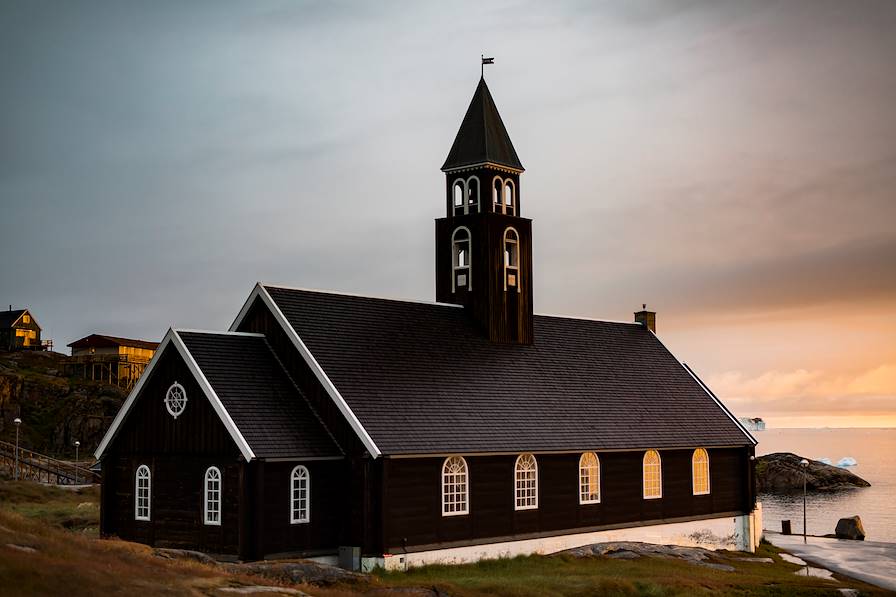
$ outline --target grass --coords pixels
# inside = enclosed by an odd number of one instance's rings
[[[234,574],[212,565],[155,557],[151,547],[117,540],[97,539],[99,491],[95,487],[71,490],[25,482],[0,481],[0,594],[5,595],[183,595],[225,595],[218,588],[258,585],[277,586],[275,580],[244,574]],[[736,561],[746,554],[718,552],[713,559],[736,567],[734,572],[716,570],[673,559],[645,558],[626,560],[601,557],[577,558],[569,556],[531,556],[482,561],[474,564],[453,566],[433,565],[402,572],[377,571],[368,582],[350,586],[315,587],[288,585],[316,596],[335,597],[362,594],[373,596],[432,594],[433,588],[453,597],[496,595],[511,597],[633,595],[637,596],[724,595],[751,596],[792,595],[839,595],[837,588],[852,587],[867,595],[883,595],[887,592],[847,578],[837,582],[794,575],[798,566],[781,561],[778,548],[763,543],[756,556],[774,558],[774,565]]]

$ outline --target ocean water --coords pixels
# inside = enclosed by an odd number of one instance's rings
[[[896,542],[896,429],[823,429],[770,429],[753,433],[759,443],[755,450],[758,455],[780,452],[790,452],[816,460],[828,457],[834,465],[844,457],[854,458],[858,464],[846,468],[871,483],[870,488],[856,488],[830,493],[809,493],[807,500],[807,533],[819,535],[833,533],[839,518],[860,515],[869,541]],[[794,533],[802,533],[802,492],[792,495],[760,494],[759,498],[763,505],[764,527],[770,530],[781,531],[781,519],[791,519]]]

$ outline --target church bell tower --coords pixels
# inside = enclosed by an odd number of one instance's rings
[[[446,217],[436,219],[436,301],[464,305],[484,334],[494,343],[532,344],[533,337],[531,220],[521,217],[521,194],[520,179],[524,169],[519,159],[485,81],[481,78],[442,170],[446,176]]]

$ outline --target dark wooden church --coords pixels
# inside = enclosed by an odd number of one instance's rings
[[[655,314],[644,309],[629,323],[533,314],[532,228],[522,211],[521,164],[483,78],[478,85],[444,166],[446,216],[436,220],[436,303],[416,302],[256,284],[228,332],[170,329],[95,453],[102,463],[102,534],[157,545],[189,548],[241,558],[310,557],[352,566],[397,568],[431,562],[459,562],[504,555],[553,551],[605,540],[635,540],[754,550],[761,528],[761,512],[756,501],[753,459],[755,441],[695,373],[671,354],[655,334]]]

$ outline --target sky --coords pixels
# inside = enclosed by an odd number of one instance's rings
[[[0,304],[30,308],[57,349],[91,332],[159,340],[169,326],[226,330],[256,282],[433,301],[434,219],[444,214],[442,165],[478,80],[480,53],[496,57],[485,76],[524,166],[522,214],[533,219],[535,312],[629,321],[642,303],[657,311],[658,334],[677,357],[692,366],[739,416],[761,416],[772,426],[896,426],[896,4],[887,0],[524,2],[56,2],[0,0]]]

